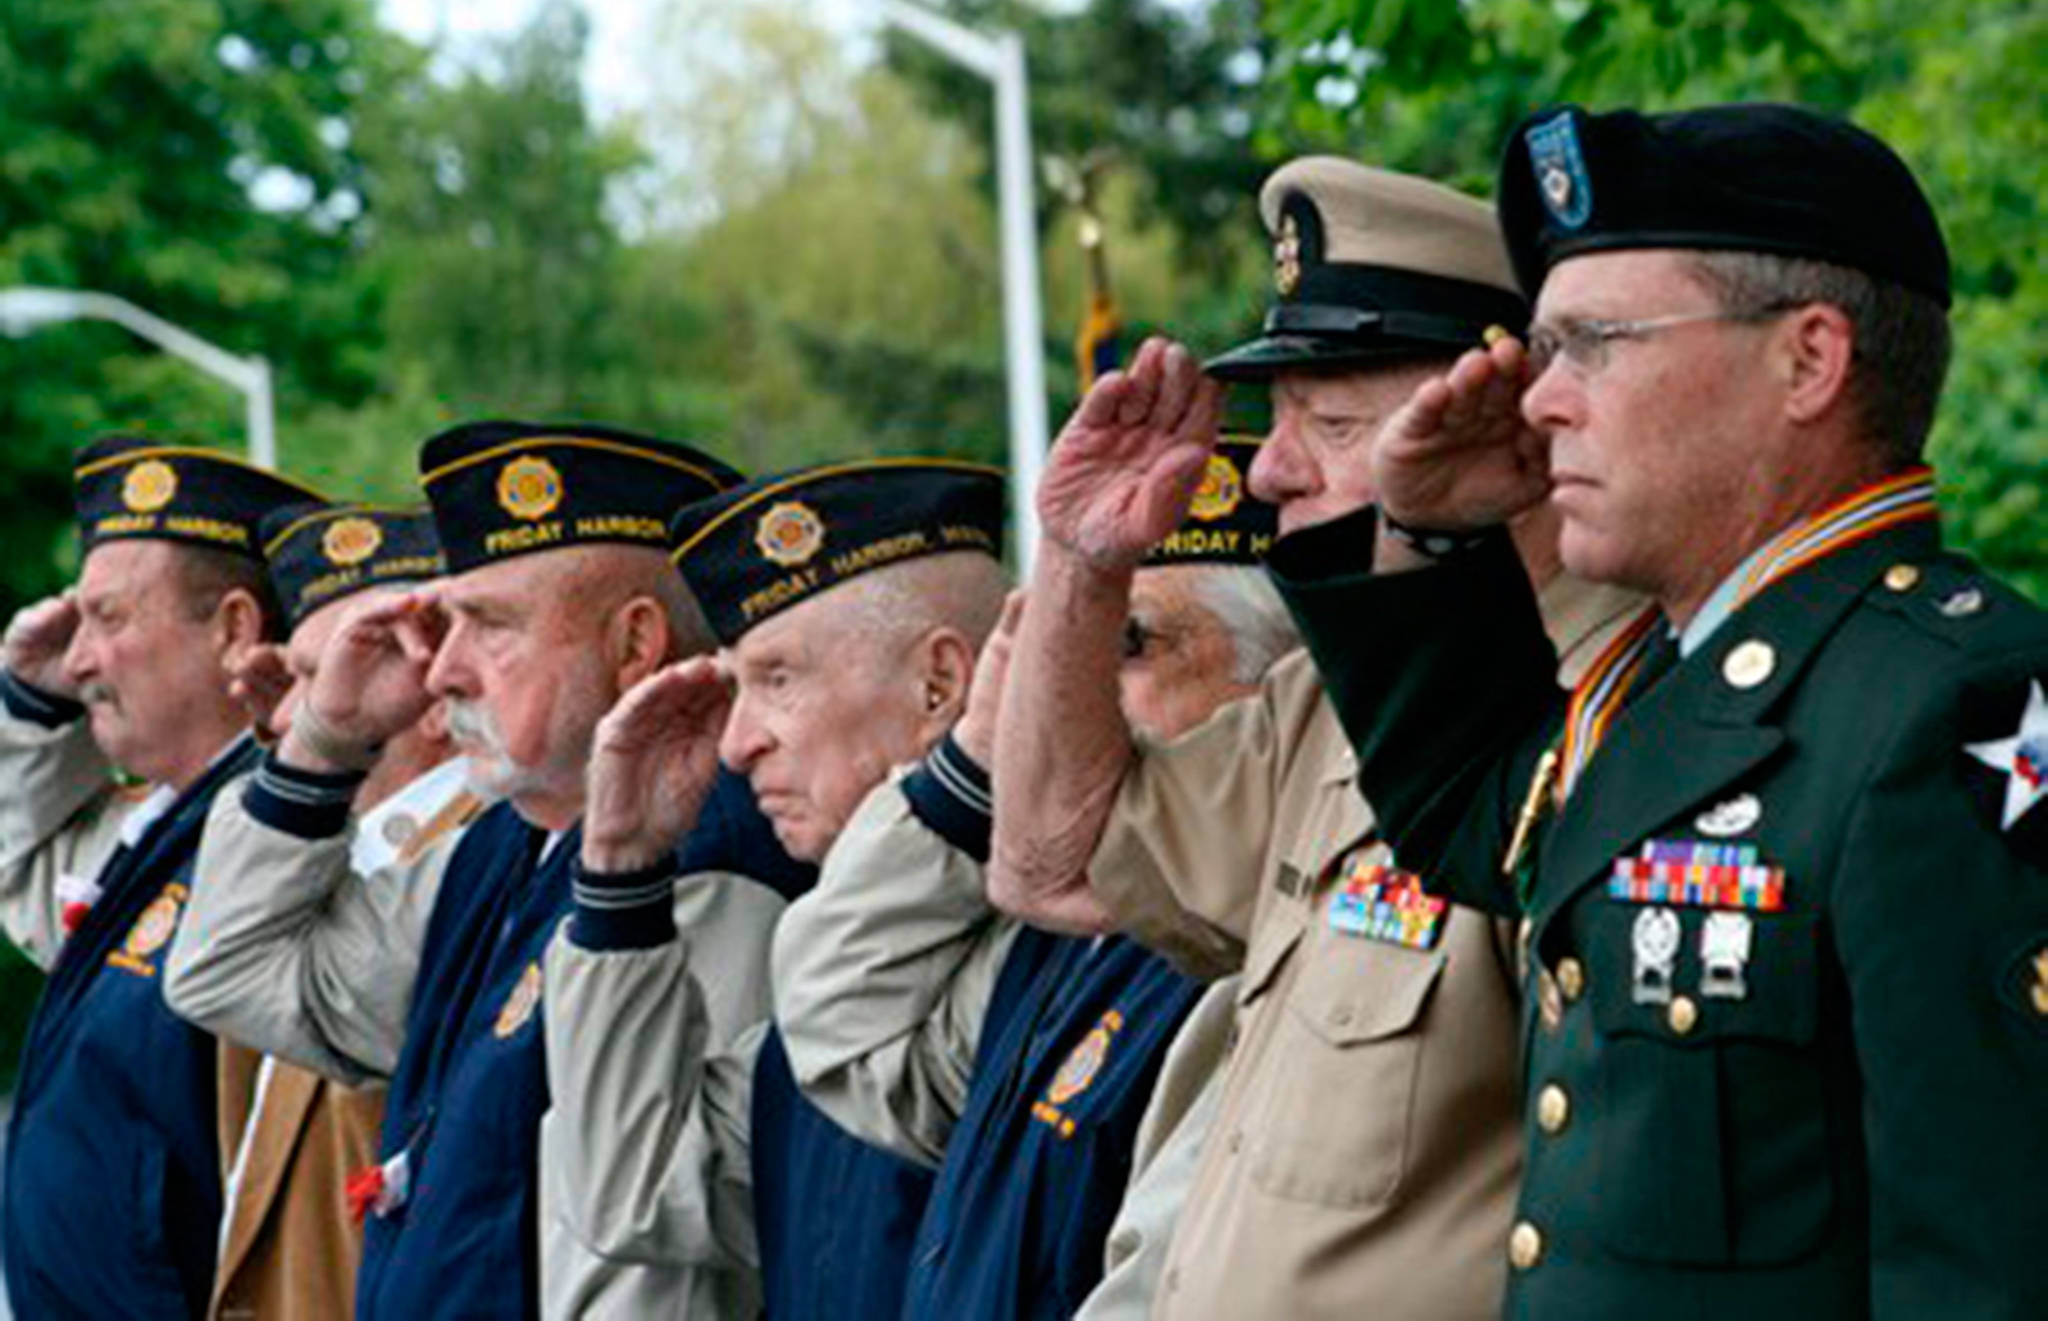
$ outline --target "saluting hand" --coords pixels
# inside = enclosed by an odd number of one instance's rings
[[[969,691],[966,710],[952,731],[955,741],[967,756],[984,768],[992,768],[995,736],[1002,695],[1017,627],[1027,595],[1021,588],[1008,593],[996,628],[985,643],[977,660]]]
[[[1192,355],[1181,345],[1155,337],[1146,341],[1127,370],[1105,374],[1088,392],[1053,444],[1038,488],[1037,505],[1046,539],[1099,568],[1129,568],[1182,522],[1218,433],[1224,388],[1203,375]]]
[[[1530,382],[1527,354],[1520,341],[1506,335],[1488,347],[1465,352],[1447,375],[1428,380],[1384,423],[1373,451],[1373,471],[1382,508],[1395,519],[1411,526],[1450,531],[1497,525],[1544,499],[1549,491],[1547,443],[1523,418],[1519,403]]]
[[[727,680],[711,657],[700,656],[666,666],[643,679],[623,695],[596,728],[587,774],[581,857],[586,869],[613,873],[635,871],[652,865],[693,827],[718,773],[718,744],[732,703]]]
[[[446,623],[434,591],[425,588],[406,592],[365,594],[350,610],[326,644],[311,683],[298,704],[278,754],[287,764],[316,772],[367,768],[384,744],[416,723],[433,703],[425,682]]]
[[[62,662],[81,618],[73,589],[21,608],[9,622],[0,643],[0,661],[15,678],[44,693],[67,699],[76,699],[79,690],[64,677]]]
[[[288,723],[289,712],[282,710],[295,682],[286,660],[284,648],[276,644],[266,643],[248,647],[228,663],[229,694],[243,709],[260,740],[275,743],[279,730]]]

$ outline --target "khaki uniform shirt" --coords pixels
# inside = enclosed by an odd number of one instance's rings
[[[1242,966],[1236,1035],[1212,1131],[1174,1235],[1154,1311],[1159,1318],[1328,1317],[1492,1318],[1499,1310],[1506,1273],[1503,1250],[1519,1172],[1516,974],[1512,932],[1473,910],[1450,908],[1435,946],[1424,952],[1333,928],[1329,912],[1347,863],[1389,861],[1356,788],[1353,754],[1304,652],[1276,665],[1257,697],[1234,703],[1179,741],[1141,750],[1090,867],[1092,882],[1126,929],[1191,968],[1219,973]],[[1569,673],[1588,661],[1636,599],[1562,579],[1544,593],[1545,612]]]

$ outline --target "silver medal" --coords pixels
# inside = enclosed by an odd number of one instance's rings
[[[1632,933],[1633,965],[1633,999],[1636,1004],[1665,1004],[1671,1001],[1674,962],[1681,943],[1681,926],[1678,914],[1670,908],[1656,907],[1641,910],[1634,923]]]
[[[1750,956],[1753,934],[1753,922],[1747,914],[1736,912],[1716,912],[1709,915],[1702,928],[1700,950],[1703,967],[1701,994],[1707,997],[1740,1000],[1746,997],[1745,967]]]

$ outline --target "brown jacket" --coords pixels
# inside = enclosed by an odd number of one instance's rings
[[[1152,1315],[1156,1318],[1413,1318],[1443,1321],[1497,1317],[1505,1283],[1506,1245],[1519,1170],[1518,1003],[1513,932],[1470,909],[1449,909],[1434,947],[1424,951],[1351,933],[1331,921],[1331,905],[1348,863],[1389,861],[1356,785],[1352,753],[1305,652],[1278,663],[1258,696],[1232,705],[1179,741],[1146,750],[1130,774],[1089,873],[1125,929],[1193,968],[1213,975],[1242,967],[1235,1042],[1224,1065],[1222,1102],[1174,1234]],[[1635,599],[1566,582],[1545,593],[1546,615],[1571,668]]]
[[[344,1187],[350,1174],[375,1160],[385,1092],[381,1087],[353,1090],[293,1066],[273,1061],[254,1127],[248,1126],[262,1055],[224,1042],[220,1052],[220,1145],[226,1175],[247,1143],[230,1203],[224,1208],[222,1249],[209,1316],[216,1321],[343,1321],[353,1315],[355,1278],[363,1232],[348,1208]]]

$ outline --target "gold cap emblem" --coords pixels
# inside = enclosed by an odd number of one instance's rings
[[[790,501],[772,505],[761,517],[755,536],[756,545],[765,558],[782,567],[798,567],[809,561],[822,546],[825,530],[822,521],[815,512],[800,502]]]
[[[371,557],[381,545],[383,538],[382,530],[371,520],[359,517],[344,517],[329,524],[322,536],[322,549],[328,560],[336,566],[345,567],[356,565]]]
[[[151,459],[136,464],[128,471],[123,481],[122,496],[125,507],[134,513],[151,513],[162,509],[172,501],[178,488],[178,477],[171,465],[161,460]]]
[[[1236,511],[1243,499],[1243,481],[1235,462],[1221,453],[1211,453],[1202,480],[1191,500],[1189,515],[1199,521],[1207,522],[1226,517]]]
[[[562,500],[564,489],[561,474],[551,462],[539,456],[527,455],[513,459],[505,465],[498,478],[497,493],[501,506],[516,518],[536,521],[554,511]]]
[[[1293,215],[1284,215],[1281,220],[1274,247],[1274,278],[1277,292],[1284,297],[1292,294],[1299,285],[1301,274],[1301,239],[1298,222]]]

